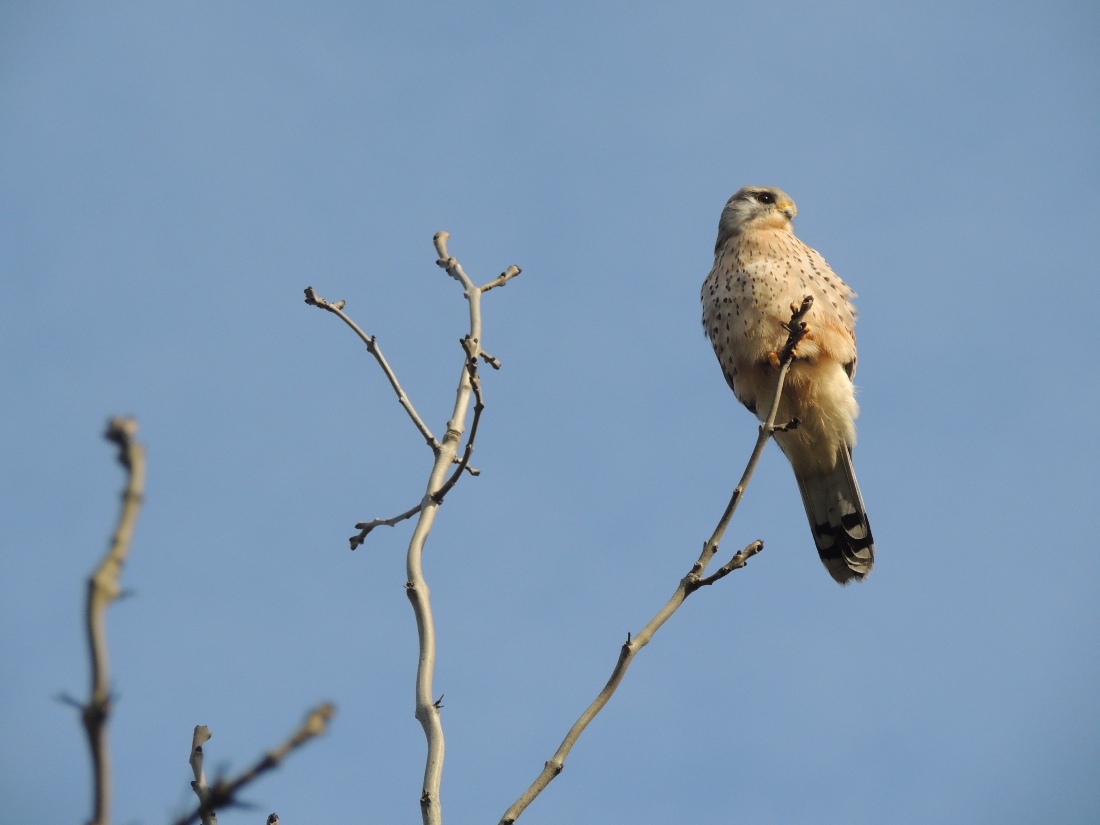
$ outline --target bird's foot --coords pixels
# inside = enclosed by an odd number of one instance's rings
[[[791,359],[793,360],[799,356],[799,344],[811,333],[811,327],[803,321],[797,331],[797,341],[790,350]],[[784,354],[782,350],[768,353],[767,358],[768,363],[774,368],[778,369],[781,364]]]

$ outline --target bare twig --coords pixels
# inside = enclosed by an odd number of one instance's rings
[[[462,473],[467,467],[475,445],[480,420],[484,407],[480,377],[477,370],[477,354],[472,354],[475,346],[467,336],[460,341],[467,354],[466,366],[469,374],[469,379],[475,398],[474,413],[464,451],[457,468],[438,491],[431,496],[437,504],[441,504],[445,496],[453,487]]]
[[[452,489],[463,472],[469,472],[473,475],[479,475],[479,471],[473,469],[468,465],[476,440],[481,415],[484,409],[480,378],[477,371],[477,355],[471,356],[474,347],[468,336],[460,340],[467,357],[466,364],[475,398],[474,413],[467,442],[462,456],[455,458],[452,463],[459,465],[439,490],[431,495],[435,503],[441,504],[447,493]],[[367,535],[377,526],[392,526],[419,513],[423,505],[422,501],[403,513],[388,519],[375,519],[370,522],[359,522],[354,526],[360,530],[359,534],[349,538],[352,550],[363,544]],[[481,353],[481,357],[485,358],[485,353]]]
[[[351,549],[354,550],[365,542],[366,536],[375,528],[381,526],[393,526],[419,513],[422,507],[422,503],[419,503],[403,513],[387,519],[378,518],[368,522],[359,522],[354,526],[361,531],[358,535],[349,538]]]
[[[377,361],[387,377],[401,404],[434,453],[438,453],[440,447],[439,443],[413,406],[411,401],[400,384],[395,374],[383,355],[375,337],[368,335],[342,311],[345,304],[343,300],[331,303],[317,295],[311,286],[305,289],[305,303],[324,309],[336,315],[348,325],[364,343],[368,351]]]
[[[719,544],[759,460],[764,446],[777,429],[774,423],[787,374],[798,345],[807,332],[803,319],[812,305],[812,297],[807,297],[800,307],[793,307],[788,339],[780,355],[780,364],[774,400],[768,416],[760,427],[758,439],[745,470],[715,530],[705,543],[701,554],[666,604],[635,637],[628,635],[608,681],[596,698],[572,726],[558,749],[532,784],[503,815],[499,825],[511,825],[563,769],[565,760],[584,729],[609,701],[621,682],[634,657],[692,593],[723,578],[734,570],[744,567],[749,559],[763,549],[763,543],[756,540],[734,555],[727,564],[710,576],[703,577],[706,568],[717,552]]]
[[[276,768],[292,752],[314,738],[326,732],[328,724],[335,713],[335,707],[330,703],[324,703],[309,713],[300,727],[290,735],[286,741],[266,754],[253,765],[232,779],[217,779],[212,786],[208,786],[203,771],[203,744],[212,737],[207,726],[196,726],[189,761],[195,778],[191,785],[200,801],[195,810],[175,821],[174,825],[188,825],[201,821],[202,825],[216,825],[216,811],[241,804],[237,796],[240,790],[263,774]]]
[[[194,778],[191,784],[192,788],[199,800],[199,805],[197,813],[202,825],[216,825],[216,808],[210,804],[211,791],[206,781],[204,770],[204,755],[203,746],[212,736],[207,726],[199,725],[194,728],[190,757],[188,761],[193,773]]]
[[[112,710],[106,630],[106,610],[121,593],[120,573],[128,556],[145,486],[145,466],[144,449],[136,439],[138,427],[136,419],[119,417],[109,422],[105,437],[119,447],[118,460],[128,472],[118,524],[107,552],[97,570],[89,577],[86,594],[86,629],[91,661],[91,690],[88,702],[81,707],[83,724],[91,750],[94,790],[92,825],[108,825],[110,820],[112,785],[110,755],[107,737],[107,723]]]
[[[343,300],[330,302],[318,295],[311,286],[304,290],[306,303],[328,311],[340,318],[364,343],[368,351],[377,361],[385,373],[401,404],[436,456],[440,453],[441,445],[416,411],[382,352],[375,336],[367,335],[343,310],[345,304]],[[391,518],[380,518],[367,522],[359,522],[354,526],[361,532],[349,538],[350,549],[354,551],[365,542],[367,535],[375,528],[381,526],[393,526],[421,512],[422,504],[418,504],[403,513]],[[452,457],[452,462],[461,466],[447,486],[447,491],[454,485],[457,475],[464,471],[473,476],[479,475],[481,471],[469,465],[469,454],[460,458],[456,455]],[[500,361],[478,350],[478,354],[498,370]],[[506,281],[519,272],[518,267],[511,267],[496,280],[509,276]],[[474,429],[480,412],[476,409]]]
[[[494,280],[485,284],[480,288],[483,293],[497,287],[502,286],[515,277],[519,275],[521,271],[519,267],[511,265]]]

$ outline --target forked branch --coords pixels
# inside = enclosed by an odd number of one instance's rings
[[[713,584],[732,572],[745,566],[750,558],[764,549],[762,541],[755,541],[738,552],[714,574],[704,577],[705,570],[717,552],[722,538],[742,497],[767,442],[779,428],[774,425],[780,399],[790,365],[796,355],[797,347],[808,331],[804,319],[813,303],[812,297],[807,296],[799,307],[792,306],[792,318],[787,326],[789,333],[787,342],[779,354],[779,369],[774,400],[768,415],[760,426],[758,438],[746,467],[715,530],[704,544],[702,553],[683,578],[667,603],[635,637],[629,637],[622,646],[611,676],[596,698],[573,725],[559,747],[532,784],[503,815],[499,825],[511,825],[563,769],[566,758],[583,731],[608,702],[623,679],[634,657],[691,594],[700,588]]]
[[[460,340],[467,357],[466,364],[475,398],[474,414],[463,455],[454,461],[458,466],[439,490],[432,494],[434,503],[441,504],[445,496],[454,486],[463,472],[470,472],[474,475],[478,475],[479,471],[472,470],[469,463],[476,441],[481,415],[484,408],[480,378],[478,371],[477,356],[470,356],[474,346],[468,336]],[[361,532],[349,538],[352,551],[363,544],[368,534],[378,526],[393,526],[415,515],[421,511],[424,502],[420,502],[405,512],[390,518],[380,518],[367,522],[360,522],[354,526]],[[500,362],[483,352],[479,356],[496,369],[500,369]]]
[[[466,367],[470,383],[475,399],[474,413],[465,447],[462,456],[458,462],[458,466],[439,490],[432,495],[432,500],[440,505],[447,493],[452,489],[464,470],[468,468],[475,444],[482,412],[484,408],[480,377],[478,373],[478,357],[475,345],[468,335],[460,341],[467,356]],[[496,362],[498,369],[500,363],[493,359],[487,363]],[[484,359],[486,353],[480,353]]]
[[[438,258],[436,263],[462,286],[469,310],[469,331],[462,342],[466,355],[459,380],[453,412],[427,483],[421,511],[408,547],[406,593],[413,608],[418,630],[419,654],[416,682],[416,716],[422,727],[428,744],[420,805],[424,825],[440,825],[442,821],[440,790],[444,752],[444,739],[440,716],[440,706],[433,698],[435,647],[435,626],[430,604],[430,592],[423,574],[422,562],[424,545],[444,496],[467,465],[472,443],[468,444],[455,474],[447,481],[446,474],[456,457],[464,429],[471,395],[476,399],[474,422],[471,426],[471,442],[480,417],[481,395],[476,365],[481,353],[482,332],[481,299],[483,292],[505,283],[520,272],[519,267],[511,267],[490,284],[480,287],[474,284],[457,260],[449,255],[447,244],[449,233],[441,230],[433,238]]]
[[[448,232],[438,232],[434,238],[438,265],[460,284],[469,309],[469,332],[461,341],[465,353],[452,414],[442,439],[436,442],[405,400],[401,402],[432,445],[435,457],[423,497],[419,503],[399,516],[356,524],[361,533],[349,539],[354,550],[375,527],[394,524],[417,516],[406,559],[407,579],[405,589],[413,609],[418,631],[419,653],[416,681],[416,716],[425,733],[427,752],[420,804],[424,825],[438,825],[441,821],[440,789],[444,751],[444,739],[440,716],[441,704],[433,698],[435,648],[435,627],[430,602],[430,592],[423,574],[423,549],[437,512],[445,497],[464,473],[478,474],[469,464],[484,407],[478,365],[479,358],[497,370],[501,362],[481,349],[482,335],[481,298],[483,293],[506,283],[520,273],[519,267],[511,266],[489,283],[477,287],[447,250]],[[400,399],[405,399],[392,372],[381,357],[374,337],[365,335],[343,312],[343,301],[333,305],[320,299],[311,288],[306,290],[306,302],[335,313],[358,334],[386,372]],[[459,458],[459,448],[465,429],[471,395],[476,403],[465,448]],[[449,478],[448,471],[457,464]]]

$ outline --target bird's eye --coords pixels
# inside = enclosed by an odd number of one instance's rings
[[[769,205],[775,203],[775,195],[769,192],[760,192],[755,195],[758,202]]]

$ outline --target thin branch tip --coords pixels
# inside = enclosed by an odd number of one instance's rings
[[[331,303],[317,294],[312,286],[305,288],[305,303],[312,306],[316,306],[334,313],[339,314],[346,304],[345,300],[341,299]]]
[[[120,445],[127,443],[131,440],[136,437],[138,430],[138,423],[135,417],[129,416],[117,416],[110,419],[104,436],[107,440]]]
[[[317,295],[312,287],[306,287],[306,304],[317,306],[339,317],[357,336],[382,369],[397,397],[398,401],[434,453],[438,453],[439,443],[418,413],[398,380],[394,371],[386,359],[374,335],[369,335],[344,312],[345,301],[341,300],[331,303]]]
[[[487,292],[492,289],[504,285],[513,278],[521,274],[522,270],[517,265],[511,265],[494,280],[483,285],[480,289],[482,293]]]
[[[382,526],[393,526],[419,513],[424,505],[422,501],[405,512],[390,518],[378,518],[368,522],[360,522],[355,524],[355,528],[361,531],[358,535],[348,538],[353,551],[365,542],[367,535],[377,527]]]
[[[433,241],[439,258],[444,259],[449,258],[447,251],[447,242],[450,237],[450,233],[444,230],[439,230],[433,237]]]

